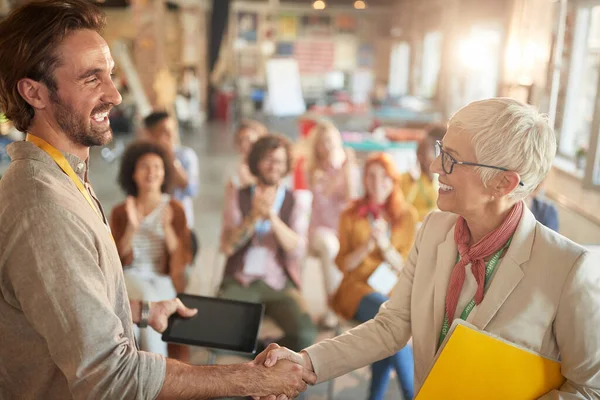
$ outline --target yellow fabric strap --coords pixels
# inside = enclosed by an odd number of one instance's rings
[[[51,156],[56,163],[73,182],[95,212],[104,224],[103,218],[93,201],[89,193],[84,186],[82,182],[76,174],[64,155],[58,150],[44,140],[36,136],[27,133],[26,141],[31,142]]]

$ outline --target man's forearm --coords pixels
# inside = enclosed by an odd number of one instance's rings
[[[249,363],[228,365],[210,366],[193,366],[171,359],[167,359],[166,372],[164,383],[157,399],[206,399],[255,395],[261,395],[261,382],[253,371],[256,367]]]
[[[284,251],[289,252],[295,250],[298,245],[300,238],[298,234],[288,226],[274,213],[271,217],[272,228],[276,238],[278,242],[284,250]]]
[[[134,324],[138,324],[140,322],[141,318],[141,301],[139,300],[133,300],[129,300],[132,316],[132,321]]]

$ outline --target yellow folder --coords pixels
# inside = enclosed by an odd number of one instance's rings
[[[565,379],[561,374],[559,362],[546,358],[529,350],[493,336],[486,332],[481,331],[461,320],[455,321],[434,364],[415,400],[451,400],[455,399],[468,400],[474,399],[497,400],[530,400],[539,398],[548,392],[561,386]]]

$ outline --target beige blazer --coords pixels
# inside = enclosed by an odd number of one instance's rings
[[[562,373],[567,380],[560,390],[549,393],[542,399],[600,399],[600,257],[538,223],[531,212],[525,208],[523,217],[516,231],[511,245],[501,261],[481,304],[472,311],[468,321],[477,327],[551,358],[562,360]],[[457,250],[454,240],[455,213],[434,212],[426,217],[390,300],[383,305],[375,318],[338,337],[318,343],[307,349],[320,382],[326,381],[391,355],[404,347],[412,334],[415,362],[415,391],[418,391],[433,364],[444,316],[445,298],[451,271],[456,262]]]

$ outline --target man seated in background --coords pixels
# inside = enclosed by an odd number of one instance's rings
[[[422,222],[425,216],[436,208],[438,190],[437,179],[430,170],[430,166],[435,157],[434,150],[435,140],[441,140],[446,132],[446,127],[436,125],[428,130],[427,134],[423,140],[419,143],[417,150],[417,158],[418,164],[414,170],[401,175],[400,180],[400,186],[406,200],[415,207],[418,213],[418,219]]]
[[[221,289],[221,297],[238,300],[265,303],[267,313],[284,332],[285,337],[278,342],[290,348],[299,349],[315,341],[316,331],[299,288],[301,280],[298,260],[302,259],[306,250],[308,219],[304,210],[295,195],[284,187],[282,180],[291,170],[290,142],[281,136],[267,135],[254,144],[248,156],[249,171],[257,178],[257,183],[246,188],[239,189],[225,206],[223,226],[223,251],[227,257],[224,280]]]
[[[549,228],[557,232],[559,231],[559,227],[558,212],[556,206],[548,200],[547,200],[543,194],[543,187],[544,183],[543,181],[525,201],[528,207],[534,215],[537,221]]]
[[[144,118],[144,125],[147,131],[149,140],[161,145],[168,153],[169,158],[172,162],[171,177],[173,193],[173,197],[183,204],[187,223],[191,231],[192,241],[192,254],[194,259],[199,247],[197,237],[193,230],[194,224],[194,218],[193,199],[197,196],[199,189],[199,162],[197,154],[192,148],[183,146],[178,143],[178,136],[174,119],[167,112],[153,112]]]

